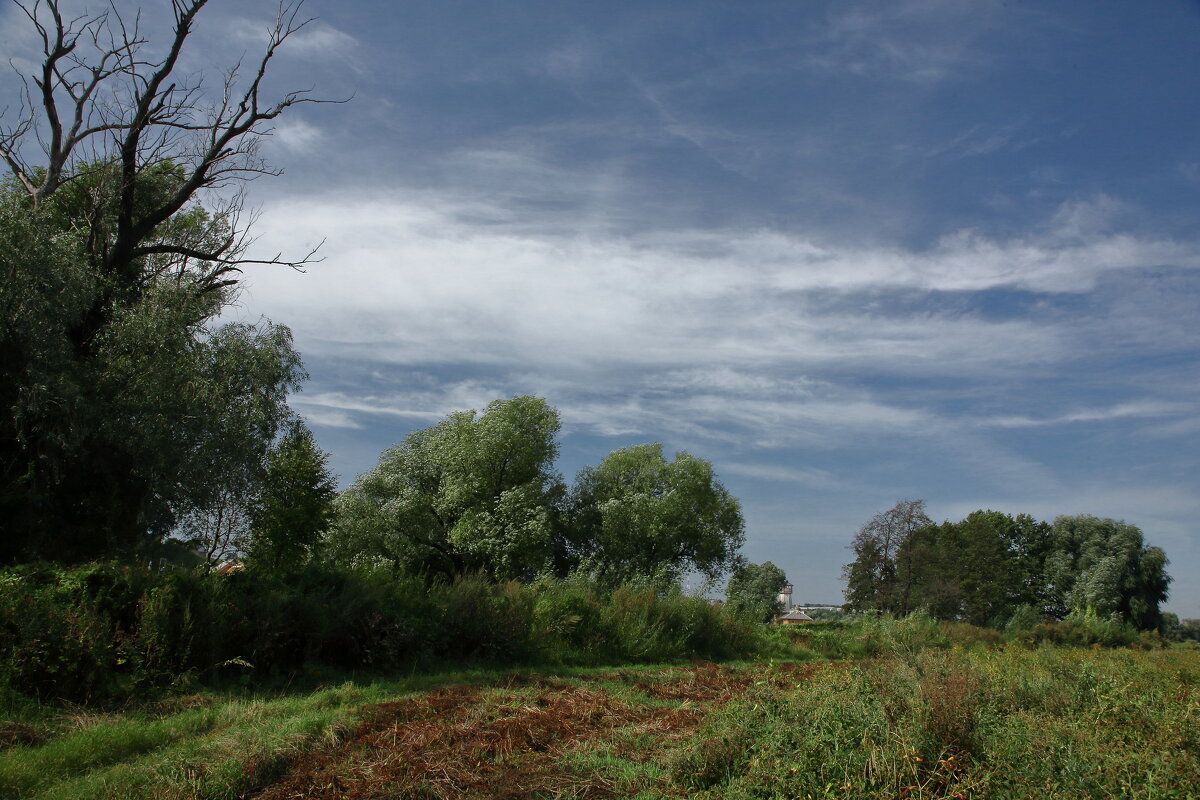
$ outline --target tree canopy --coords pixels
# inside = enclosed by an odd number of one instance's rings
[[[768,560],[761,564],[747,563],[734,570],[726,586],[726,604],[735,614],[761,622],[770,622],[778,613],[790,610],[784,608],[779,600],[779,594],[787,583],[787,578],[785,572]]]
[[[328,456],[317,446],[310,430],[298,419],[293,421],[285,434],[268,452],[261,486],[249,503],[249,538],[247,549],[251,559],[275,570],[297,567],[316,555],[324,533],[330,523],[336,486],[327,466]]]
[[[1072,612],[1089,612],[1104,617],[1114,616],[1145,630],[1160,625],[1159,605],[1167,596],[1166,556],[1160,548],[1145,546],[1140,529],[1127,523],[1087,516],[1062,516],[1051,525],[1024,514],[1015,517],[994,511],[975,511],[959,522],[932,523],[924,514],[922,501],[903,501],[890,511],[875,517],[856,535],[852,546],[856,559],[845,567],[847,605],[854,610],[875,609],[904,615],[922,607],[938,618],[964,620],[980,625],[1002,625],[1014,615],[1062,619]]]
[[[249,259],[240,192],[221,198],[218,189],[272,170],[257,156],[257,140],[271,120],[307,97],[298,92],[268,102],[261,87],[276,49],[305,23],[285,4],[254,72],[242,83],[233,69],[209,105],[201,76],[178,74],[181,53],[206,0],[174,2],[175,27],[159,59],[147,57],[145,43],[114,7],[98,14],[65,15],[58,0],[21,6],[43,46],[43,60],[31,78],[31,93],[0,129],[0,154],[10,174],[0,189],[0,407],[0,561],[42,557],[69,561],[150,551],[180,517],[211,507],[256,468],[289,412],[285,399],[305,377],[287,328],[270,323],[219,325],[216,317],[233,300],[239,267]]]
[[[904,605],[903,591],[898,583],[897,566],[897,554],[903,542],[915,532],[931,524],[931,520],[926,514],[923,500],[900,500],[893,508],[877,514],[856,533],[851,546],[856,558],[843,569],[843,576],[847,582],[846,596],[848,605],[857,610],[871,609],[893,611]]]
[[[559,414],[540,397],[521,396],[492,402],[481,415],[473,411],[455,412],[435,426],[415,432],[382,454],[379,463],[337,498],[334,524],[328,536],[330,552],[342,562],[383,561],[409,572],[455,575],[480,570],[498,578],[527,580],[545,572],[562,575],[579,568],[610,581],[651,576],[673,581],[692,570],[713,578],[739,564],[744,525],[738,503],[716,479],[710,463],[681,451],[672,462],[663,457],[661,444],[616,449],[600,465],[582,469],[570,494],[553,468],[558,451]]]
[[[336,500],[337,520],[330,543],[342,560],[382,559],[407,570],[453,574],[482,569],[499,578],[529,578],[551,566],[554,548],[554,516],[563,491],[559,477],[552,470],[557,451],[558,413],[542,399],[527,396],[491,402],[481,416],[474,411],[454,412],[436,426],[409,434],[403,443],[384,451],[377,466],[360,478]]]
[[[583,559],[598,572],[618,578],[630,575],[658,575],[673,580],[690,570],[714,579],[740,563],[738,552],[744,540],[744,525],[739,502],[717,481],[711,463],[682,451],[671,462],[664,458],[661,444],[648,444],[615,450],[597,466],[581,469],[571,496],[571,539],[576,559]]]
[[[1081,515],[1057,517],[1051,531],[1051,549],[1045,564],[1045,573],[1055,610],[1090,610],[1102,616],[1115,615],[1142,628],[1155,628],[1160,622],[1159,604],[1167,598],[1170,578],[1164,570],[1168,562],[1163,549],[1145,545],[1140,528],[1121,521]]]

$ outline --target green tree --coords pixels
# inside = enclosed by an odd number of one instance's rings
[[[294,568],[309,560],[315,553],[330,522],[336,489],[334,480],[327,467],[328,455],[317,446],[310,430],[299,420],[295,420],[281,439],[268,453],[260,493],[250,504],[248,556],[253,561],[275,570]]]
[[[850,546],[856,558],[842,569],[847,585],[845,595],[848,607],[854,611],[875,610],[894,612],[905,607],[904,586],[897,578],[897,557],[902,544],[913,532],[933,524],[925,511],[924,500],[899,500],[893,508],[875,515],[855,535]]]
[[[201,108],[201,77],[177,74],[181,53],[205,0],[174,3],[175,28],[159,60],[149,57],[134,25],[125,24],[115,7],[97,15],[64,16],[57,0],[23,7],[44,55],[12,124],[0,129],[0,154],[11,175],[0,191],[0,394],[0,560],[41,557],[71,560],[150,551],[180,515],[205,506],[264,452],[287,414],[285,399],[304,377],[286,328],[269,324],[215,327],[216,316],[231,301],[248,240],[239,193],[222,200],[213,191],[271,170],[256,153],[258,139],[273,118],[308,98],[295,92],[266,103],[261,88],[275,50],[305,23],[296,21],[296,6],[284,6],[263,56],[244,82],[231,70],[214,109]]]
[[[908,613],[922,607],[941,619],[963,619],[977,625],[1001,625],[1022,605],[1038,606],[1044,603],[1045,592],[1042,565],[1049,537],[1049,526],[1025,514],[1014,517],[999,512],[978,510],[959,522],[919,528],[904,538],[897,552],[898,613]]]
[[[1144,630],[1156,628],[1160,625],[1160,605],[1167,597],[1171,579],[1166,573],[1167,558],[1161,548],[1145,545],[1141,529],[1124,522],[1081,515],[1058,517],[1052,525],[1050,551],[1046,563],[1046,577],[1055,613],[1061,616],[1070,611],[1091,611],[1101,617],[1113,615]]]
[[[528,579],[552,567],[556,545],[558,508],[564,491],[560,477],[551,470],[557,454],[556,435],[560,426],[557,412],[539,397],[523,396],[492,402],[481,416],[474,411],[455,412],[436,426],[409,434],[403,443],[382,453],[378,466],[358,478],[336,501],[336,523],[329,536],[332,549],[342,561],[382,560],[409,571],[451,574],[483,569],[496,578]]]
[[[772,620],[776,614],[786,610],[779,599],[779,594],[787,582],[786,574],[769,560],[761,564],[747,563],[734,570],[726,586],[726,604],[735,614],[764,623]]]
[[[697,571],[712,580],[740,564],[739,549],[744,540],[744,524],[739,503],[716,478],[711,463],[681,451],[672,462],[664,458],[661,444],[648,444],[615,450],[599,466],[581,469],[571,496],[570,549],[574,560],[585,564],[602,576],[617,580],[638,576],[677,580],[688,571]]]

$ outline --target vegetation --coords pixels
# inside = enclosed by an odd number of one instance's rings
[[[699,572],[713,580],[742,562],[738,552],[744,540],[744,524],[739,504],[716,479],[711,463],[680,451],[672,462],[665,459],[659,443],[619,449],[610,454],[600,465],[583,469],[578,475],[571,499],[572,544],[575,552],[590,568],[617,579],[654,575],[673,582],[688,571]]]
[[[552,469],[557,450],[558,414],[541,398],[527,396],[492,402],[480,417],[473,411],[453,413],[436,426],[410,434],[403,443],[383,452],[378,466],[362,476],[337,499],[337,518],[330,536],[330,549],[343,563],[386,562],[398,570],[455,575],[482,569],[501,579],[531,579],[552,564],[556,551],[556,529],[564,488]]]
[[[786,573],[768,560],[761,565],[748,563],[734,570],[727,584],[725,603],[733,613],[761,622],[769,622],[779,613],[789,610],[784,608],[778,598],[787,582]]]
[[[288,431],[268,452],[261,486],[258,494],[250,496],[248,508],[249,537],[245,547],[249,558],[272,570],[293,570],[307,563],[320,549],[323,536],[330,522],[336,490],[335,482],[326,465],[328,457],[316,444],[311,433],[301,420],[294,420]]]
[[[304,25],[285,5],[261,58],[244,82],[232,69],[213,109],[202,104],[201,78],[175,74],[182,50],[205,0],[175,3],[175,28],[158,61],[146,54],[146,43],[114,8],[96,15],[65,16],[57,0],[22,6],[44,45],[43,59],[17,112],[0,131],[0,153],[12,177],[0,187],[0,302],[5,323],[0,333],[0,561],[155,557],[163,537],[182,517],[218,502],[226,488],[257,474],[264,452],[289,414],[285,399],[305,377],[287,329],[275,324],[216,326],[215,319],[233,299],[240,265],[247,260],[240,194],[220,200],[212,191],[271,170],[257,155],[257,139],[278,115],[309,98],[294,92],[270,102],[262,93],[263,79],[278,47]],[[308,257],[275,263],[301,265]]]
[[[747,657],[759,648],[763,629],[676,589],[661,590],[645,582],[603,589],[582,578],[543,578],[533,583],[494,582],[479,574],[429,582],[382,569],[356,570],[311,565],[289,572],[252,566],[231,576],[185,570],[163,573],[108,564],[66,571],[29,565],[0,575],[0,688],[38,700],[101,703],[235,679],[259,683],[316,669],[413,670],[465,659],[498,664],[586,664]]]
[[[1023,514],[1015,517],[992,511],[976,511],[960,522],[935,525],[924,512],[924,501],[901,501],[893,509],[877,515],[856,534],[852,546],[856,559],[845,567],[847,605],[854,610],[876,610],[904,615],[922,607],[938,618],[962,620],[978,625],[1002,627],[1012,619],[1028,617],[1061,619],[1070,614],[1088,613],[1113,618],[1145,630],[1161,628],[1160,603],[1166,599],[1170,580],[1165,571],[1167,560],[1162,550],[1145,544],[1140,529],[1127,523],[1087,516],[1061,516],[1050,525]]]
[[[286,3],[257,65],[240,84],[235,68],[206,109],[201,79],[174,73],[203,0],[176,0],[174,34],[157,62],[117,10],[65,19],[56,0],[21,6],[44,44],[44,60],[15,124],[0,130],[0,153],[11,172],[0,197],[0,733],[0,797],[374,797],[381,782],[405,796],[470,797],[499,786],[516,794],[664,797],[1184,796],[1199,770],[1195,646],[1165,648],[1166,640],[1200,639],[1200,623],[1159,613],[1167,592],[1166,559],[1133,525],[1081,515],[1045,523],[985,510],[936,526],[916,500],[874,517],[854,538],[855,560],[846,567],[848,612],[802,628],[768,628],[785,575],[771,563],[745,564],[742,510],[706,460],[651,443],[617,449],[567,485],[555,470],[559,413],[542,398],[523,395],[453,414],[381,454],[379,464],[338,495],[322,450],[285,402],[305,376],[285,326],[219,324],[247,255],[240,195],[219,198],[230,183],[272,171],[256,156],[257,137],[305,95],[259,96],[274,52],[305,24]],[[768,664],[584,671],[585,666],[765,658]],[[723,606],[680,591],[686,573],[715,581],[731,573]],[[552,669],[553,677],[501,676],[497,667]],[[265,696],[262,687],[319,686],[318,690]],[[216,561],[233,557],[244,569],[217,575]],[[494,670],[433,677],[448,666]],[[423,697],[407,696],[442,681],[454,684]]]
[[[1037,637],[1011,634],[1006,645],[995,632],[918,616],[897,620],[870,615],[850,624],[820,624],[775,630],[772,646],[790,659],[750,665],[579,669],[556,666],[536,675],[483,670],[350,681],[326,672],[327,688],[274,696],[225,690],[170,697],[107,713],[9,706],[8,749],[0,753],[0,794],[18,798],[193,798],[374,797],[382,785],[395,795],[452,798],[509,794],[641,797],[1062,797],[1187,797],[1200,768],[1200,708],[1194,696],[1200,673],[1194,648],[1148,649],[1079,649],[1039,646]],[[842,653],[840,661],[818,660],[819,652]]]

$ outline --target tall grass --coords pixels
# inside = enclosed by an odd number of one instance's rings
[[[821,797],[865,798],[974,797],[1003,798],[1046,797],[1193,797],[1200,789],[1200,707],[1192,695],[1200,678],[1200,665],[1194,655],[1175,650],[1147,652],[1006,648],[969,650],[954,648],[885,657],[854,668],[832,664],[820,668],[808,679],[785,691],[765,686],[711,715],[702,734],[674,753],[671,762],[674,779],[696,796],[731,798]]]

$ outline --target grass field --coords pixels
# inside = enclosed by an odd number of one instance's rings
[[[254,698],[196,694],[118,713],[59,713],[8,725],[0,758],[0,797],[25,798],[475,798],[776,798],[831,797],[858,798],[1059,798],[1094,797],[1183,798],[1200,796],[1200,651],[1179,648],[1147,651],[1008,647],[911,650],[863,660],[646,667],[519,674],[472,672],[342,685],[313,692]]]

